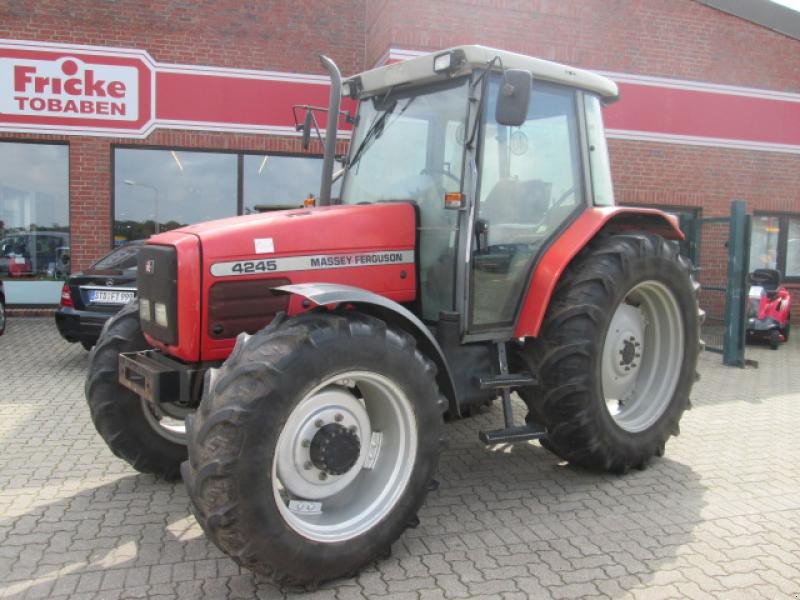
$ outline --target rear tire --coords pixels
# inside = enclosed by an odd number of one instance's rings
[[[696,376],[696,365],[699,348],[699,312],[690,263],[678,253],[677,248],[659,236],[646,233],[607,236],[590,244],[568,267],[554,294],[539,337],[523,348],[522,356],[533,370],[538,368],[541,384],[538,389],[519,391],[535,418],[543,419],[548,433],[543,445],[565,460],[585,468],[623,473],[632,468],[644,468],[653,456],[662,456],[669,436],[679,434],[679,420],[689,404],[689,395]]]
[[[783,337],[785,342],[788,342],[789,340],[791,329],[791,314],[787,314],[785,327],[782,330]]]
[[[6,327],[6,308],[4,299],[0,297],[0,336],[4,334]]]
[[[119,353],[139,351],[149,348],[141,330],[138,314],[138,301],[127,305],[106,323],[95,347],[90,353],[85,393],[94,425],[114,455],[126,461],[139,472],[158,475],[169,480],[176,480],[180,475],[180,465],[186,458],[185,434],[181,434],[179,427],[166,428],[152,413],[148,414],[149,407],[138,395],[121,385],[118,380]]]
[[[239,564],[283,583],[314,586],[322,581],[350,575],[376,559],[388,555],[391,545],[408,526],[413,526],[438,462],[446,401],[440,396],[435,381],[436,367],[416,349],[413,338],[375,318],[352,311],[340,313],[310,313],[281,322],[279,318],[255,336],[240,335],[233,353],[220,369],[208,372],[199,411],[187,420],[190,459],[181,468],[195,516],[208,537]],[[312,460],[324,427],[338,428],[347,425],[359,441],[357,462],[330,474]],[[372,447],[365,442],[380,429],[383,441],[374,467],[364,466]],[[349,424],[355,413],[363,413],[371,427]]]

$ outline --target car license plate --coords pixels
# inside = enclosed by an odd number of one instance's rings
[[[134,293],[130,291],[106,290],[89,290],[89,299],[91,303],[106,304],[126,304],[134,299]]]

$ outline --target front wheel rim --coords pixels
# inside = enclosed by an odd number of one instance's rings
[[[186,426],[183,420],[173,418],[165,415],[161,416],[157,416],[154,410],[151,406],[145,399],[140,397],[143,412],[147,421],[156,433],[167,440],[177,444],[186,445]]]
[[[679,304],[673,292],[663,283],[652,279],[640,283],[630,290],[614,312],[603,344],[601,368],[602,388],[607,410],[616,424],[626,432],[637,433],[647,430],[664,414],[671,402],[679,381],[685,352],[683,320]]]
[[[283,426],[272,461],[271,476],[274,499],[285,522],[300,535],[314,541],[332,543],[352,539],[371,529],[390,513],[408,486],[417,455],[417,427],[414,409],[405,393],[395,382],[374,372],[351,371],[329,378],[306,395],[294,408]],[[331,459],[322,457],[319,448],[331,448]],[[334,458],[339,461],[338,470],[329,465]],[[355,437],[358,441],[357,451],[351,443]]]

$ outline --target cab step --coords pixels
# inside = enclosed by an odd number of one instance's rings
[[[547,432],[543,426],[533,423],[515,427],[514,422],[513,408],[510,396],[512,388],[534,386],[539,382],[535,376],[527,372],[519,373],[509,373],[506,345],[502,342],[497,342],[496,347],[497,369],[499,373],[478,378],[479,385],[483,390],[495,389],[499,390],[501,394],[505,428],[479,432],[479,439],[485,444],[512,443],[542,438]]]
[[[483,376],[478,378],[478,383],[481,390],[510,388],[534,386],[538,384],[538,380],[532,375],[528,373],[507,373],[503,374],[488,376]]]
[[[540,439],[546,435],[546,431],[544,427],[536,424],[525,425],[479,432],[479,439],[485,444],[489,445],[503,443],[512,443],[530,440]]]

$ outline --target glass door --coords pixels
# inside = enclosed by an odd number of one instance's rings
[[[575,90],[535,80],[526,122],[518,127],[499,125],[494,118],[500,76],[494,76],[488,88],[479,159],[479,190],[477,196],[475,228],[471,259],[470,333],[505,328],[513,324],[535,260],[546,244],[584,201]]]

